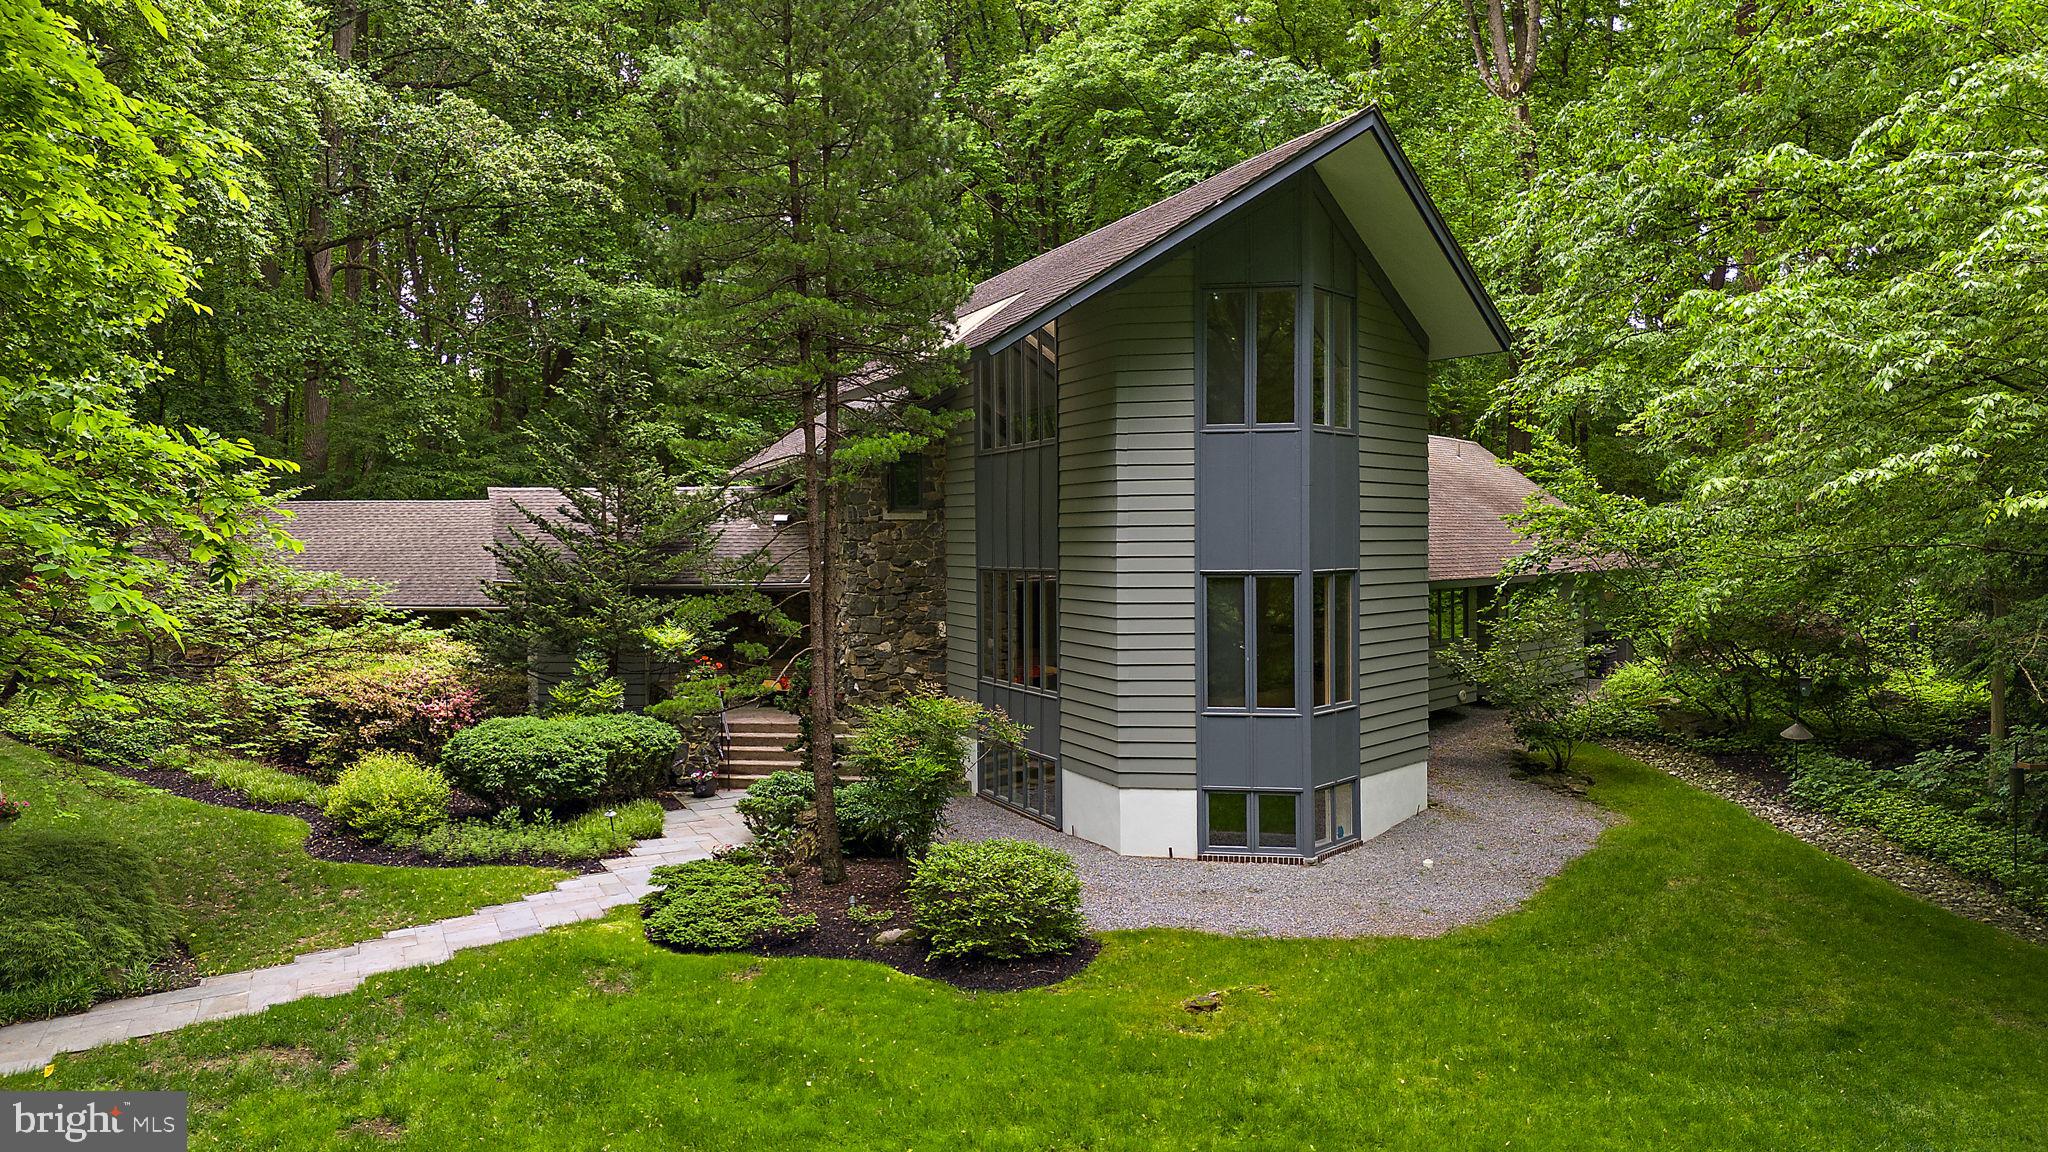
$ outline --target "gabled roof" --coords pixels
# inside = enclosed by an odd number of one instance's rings
[[[1068,308],[1131,275],[1282,182],[1313,167],[1425,333],[1430,359],[1441,359],[1505,351],[1510,341],[1506,328],[1376,108],[1372,106],[1281,145],[980,283],[957,314],[955,336],[972,349],[996,348],[1046,323]]]
[[[1433,582],[1496,580],[1509,562],[1527,553],[1533,545],[1503,518],[1522,512],[1531,496],[1555,503],[1539,485],[1474,441],[1431,435],[1428,444],[1429,524],[1429,579]]]
[[[492,525],[489,500],[292,500],[281,505],[293,515],[281,525],[305,546],[301,553],[281,553],[283,561],[303,570],[337,573],[350,578],[389,585],[388,603],[412,610],[472,610],[491,606],[482,586],[495,575],[495,562],[489,551]]]
[[[1119,283],[1294,176],[1313,169],[1368,250],[1398,309],[1411,323],[1430,360],[1506,351],[1510,336],[1463,251],[1449,231],[1374,105],[1228,168],[1188,188],[978,283],[952,320],[952,338],[973,350],[998,350],[1092,296]],[[802,456],[803,428],[799,425],[734,468],[735,476],[753,476]]]
[[[304,544],[303,552],[280,554],[285,562],[302,570],[334,573],[387,586],[386,604],[406,610],[480,610],[494,606],[484,586],[506,576],[489,547],[533,531],[521,508],[547,519],[558,515],[563,502],[558,489],[530,488],[490,488],[486,499],[447,501],[385,500],[294,500],[280,505],[293,515],[281,525]],[[762,587],[802,587],[807,575],[802,523],[746,507],[740,500],[732,511],[709,526],[715,561],[739,565],[759,558],[768,564]]]

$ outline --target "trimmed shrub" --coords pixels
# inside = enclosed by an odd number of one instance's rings
[[[0,838],[0,1021],[0,1023],[77,1011],[105,997],[139,991],[147,984],[150,967],[166,955],[178,929],[178,918],[163,897],[154,861],[125,846],[91,835],[34,828],[12,831]]]
[[[462,862],[485,862],[543,858],[578,860],[603,858],[630,847],[637,840],[659,836],[663,826],[663,810],[654,800],[640,800],[621,805],[611,818],[598,809],[559,823],[545,810],[527,818],[515,809],[508,809],[489,819],[449,822],[416,837],[403,837],[393,842],[448,860]]]
[[[789,915],[782,910],[781,898],[788,888],[761,865],[718,859],[657,867],[650,877],[656,888],[640,901],[646,937],[656,944],[688,951],[717,951],[743,949],[762,939],[809,930],[817,925],[815,914]]]
[[[608,797],[627,798],[646,794],[666,774],[681,749],[681,737],[672,726],[636,713],[595,716],[494,718],[458,733],[444,747],[440,765],[452,783],[468,794],[490,801],[531,809],[575,807]]]
[[[1026,732],[998,710],[928,689],[909,695],[898,704],[858,709],[857,726],[849,745],[849,760],[864,779],[841,790],[842,834],[867,855],[922,857],[943,829],[947,803],[964,788],[964,765],[973,740],[1016,747]]]
[[[328,789],[324,810],[327,816],[372,841],[387,841],[421,834],[446,822],[451,794],[449,784],[441,772],[404,753],[367,752]]]
[[[813,806],[815,795],[814,781],[808,773],[789,770],[775,772],[752,783],[735,806],[750,832],[759,837],[795,828],[804,811]]]
[[[1068,951],[1080,943],[1085,927],[1080,909],[1081,885],[1070,858],[1053,849],[1024,840],[995,839],[937,844],[916,864],[907,892],[918,934],[929,944],[931,957],[980,957],[1008,959]]]

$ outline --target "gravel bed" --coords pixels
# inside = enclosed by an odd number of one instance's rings
[[[1509,776],[1510,738],[1497,713],[1475,710],[1432,728],[1430,747],[1430,808],[1377,838],[1314,866],[1129,858],[1059,832],[981,799],[958,799],[950,811],[952,839],[1016,837],[1056,846],[1073,857],[1084,885],[1084,910],[1093,929],[1180,927],[1229,934],[1289,937],[1433,936],[1510,911],[1592,844],[1617,817],[1581,799]]]
[[[2017,906],[1986,886],[1941,864],[1902,849],[1875,831],[1798,807],[1770,782],[1719,766],[1709,757],[1662,743],[1642,741],[1608,741],[1607,747],[1657,768],[1689,784],[1737,804],[1781,830],[1954,914],[1997,927],[2021,938],[2048,945],[2048,920]]]

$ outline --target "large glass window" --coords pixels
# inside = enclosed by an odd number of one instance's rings
[[[1255,421],[1260,424],[1295,424],[1295,343],[1297,293],[1294,289],[1260,290],[1257,296]]]
[[[1225,289],[1209,291],[1204,296],[1204,375],[1205,420],[1208,425],[1243,426],[1248,422],[1263,425],[1291,425],[1296,423],[1296,334],[1299,293],[1291,287],[1272,289]]]
[[[1205,579],[1206,650],[1206,706],[1213,709],[1297,709],[1294,637],[1296,609],[1295,576],[1210,576]]]
[[[1255,660],[1258,707],[1275,709],[1296,708],[1294,629],[1295,605],[1295,578],[1291,576],[1261,576],[1254,579],[1257,649]]]
[[[1348,572],[1330,572],[1315,574],[1313,586],[1312,624],[1312,705],[1321,708],[1350,703],[1353,699],[1356,644],[1355,613],[1355,574]]]
[[[1050,692],[1058,692],[1058,585],[1056,576],[1046,573],[983,569],[979,575],[982,678]]]
[[[1207,809],[1206,848],[1211,851],[1295,852],[1299,850],[1297,806],[1300,794],[1293,792],[1257,792],[1212,790],[1205,793]]]
[[[1245,578],[1237,576],[1207,578],[1207,706],[1213,708],[1242,708],[1246,706],[1248,656],[1246,647]]]
[[[1349,298],[1319,290],[1315,294],[1311,407],[1313,421],[1320,426],[1348,429],[1352,426],[1355,390],[1352,324],[1354,304]]]
[[[1246,386],[1247,334],[1246,311],[1250,296],[1240,290],[1207,293],[1205,313],[1206,420],[1209,424],[1240,425],[1246,423]]]
[[[990,451],[1041,443],[1057,437],[1057,342],[1055,325],[1050,324],[1000,351],[975,361],[971,370],[975,390],[981,449]]]

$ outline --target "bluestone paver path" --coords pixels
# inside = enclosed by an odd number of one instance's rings
[[[335,996],[351,991],[375,974],[446,961],[455,951],[531,936],[551,927],[597,918],[617,907],[633,902],[650,890],[649,875],[659,865],[709,858],[718,847],[746,842],[750,838],[735,808],[740,792],[709,799],[692,799],[686,809],[666,813],[662,836],[638,842],[629,855],[604,861],[605,870],[565,880],[550,890],[514,902],[486,907],[464,916],[389,932],[382,937],[339,948],[306,954],[279,966],[207,977],[189,988],[108,1002],[80,1014],[0,1028],[0,1075],[39,1067],[57,1055],[176,1029],[195,1023],[257,1013],[273,1005],[313,996]]]

